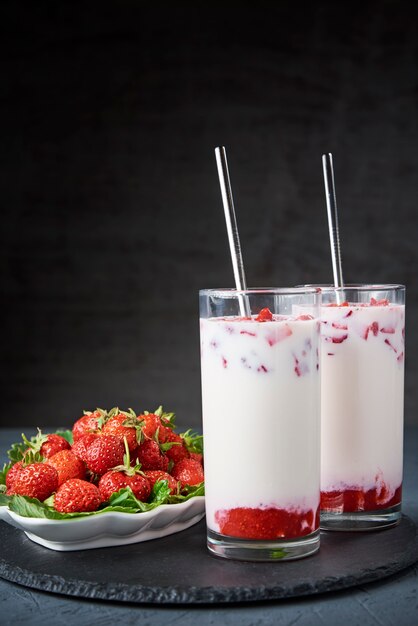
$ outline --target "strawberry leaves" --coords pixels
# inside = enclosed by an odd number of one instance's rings
[[[162,407],[161,404],[155,412],[154,410],[154,414],[160,417],[161,421],[163,425],[173,429],[175,426],[175,413],[171,412],[164,412]],[[145,412],[146,415],[149,412]]]
[[[13,464],[19,461],[23,461],[25,466],[30,463],[41,462],[45,459],[40,452],[40,448],[47,438],[47,437],[42,434],[39,428],[38,430],[38,434],[32,437],[29,441],[26,436],[22,432],[22,442],[13,443],[7,454],[10,460]]]
[[[203,436],[195,432],[191,429],[189,429],[185,432],[180,434],[184,441],[186,447],[188,451],[194,453],[203,454]]]
[[[129,487],[124,488],[113,494],[97,511],[85,513],[60,513],[53,508],[53,496],[42,502],[34,498],[18,495],[6,496],[0,492],[0,506],[8,505],[10,510],[23,517],[53,519],[58,520],[97,515],[107,512],[121,512],[133,514],[150,511],[163,504],[178,504],[194,497],[204,495],[204,484],[189,488],[181,495],[170,495],[170,490],[166,480],[159,480],[154,484],[149,501],[145,503],[137,499]]]
[[[0,472],[0,492],[5,491],[6,481],[6,477],[8,472],[13,465],[13,462],[9,462],[4,464],[2,469]]]

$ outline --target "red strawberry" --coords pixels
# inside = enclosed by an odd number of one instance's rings
[[[162,423],[160,416],[153,413],[146,414],[142,414],[137,417],[144,422],[142,427],[142,431],[145,438],[153,439],[158,431],[158,439],[162,444],[166,441],[167,434],[170,429]]]
[[[47,439],[41,446],[40,453],[43,457],[48,458],[52,456],[58,452],[62,450],[69,450],[71,447],[70,443],[63,437],[59,435],[55,434],[46,435]]]
[[[118,437],[123,444],[125,436],[131,453],[136,449],[141,438],[141,424],[135,416],[124,412],[120,412],[110,418],[105,424],[101,433],[108,435],[109,434]]]
[[[46,463],[33,463],[21,468],[12,485],[12,493],[39,499],[38,500],[43,501],[49,497],[58,487],[58,474],[56,469]]]
[[[190,454],[185,445],[184,441],[182,437],[171,430],[166,429],[170,431],[166,434],[166,443],[173,443],[174,445],[166,450],[165,453],[169,460],[176,463],[185,458],[189,458]]]
[[[171,475],[166,472],[159,470],[148,470],[144,472],[150,483],[151,489],[157,481],[162,480],[166,480],[170,489],[170,494],[177,495],[179,491],[179,483]]]
[[[85,479],[86,475],[86,467],[84,462],[80,459],[70,450],[62,450],[45,461],[57,470],[58,474],[58,485],[60,486],[69,479],[79,478],[77,479]]]
[[[107,501],[113,493],[115,493],[126,486],[126,476],[122,472],[110,470],[103,475],[100,479],[98,486],[101,496],[103,501]]]
[[[6,478],[6,484],[7,490],[11,490],[14,482],[20,472],[23,468],[24,466],[22,461],[21,461],[14,463],[7,473]]]
[[[100,435],[94,433],[90,433],[83,436],[76,441],[71,448],[71,451],[80,459],[84,461],[86,460],[85,456],[87,447]]]
[[[155,441],[151,439],[147,439],[140,444],[136,452],[138,460],[141,464],[142,470],[161,470],[166,471],[168,468],[169,461],[166,455],[161,452],[159,444]]]
[[[125,487],[130,487],[135,497],[142,501],[148,500],[151,492],[150,482],[140,469],[140,465],[136,464],[132,468],[127,439],[124,439],[125,453],[123,460],[123,465],[115,467],[110,471],[103,475],[100,480],[98,486],[102,496],[103,500],[108,500],[112,494]]]
[[[151,490],[151,486],[147,477],[140,474],[128,475],[123,472],[117,472],[109,471],[100,478],[99,485],[100,493],[104,501],[109,499],[113,492],[115,493],[124,487],[130,487],[135,497],[142,502],[146,502],[150,496]]]
[[[204,474],[202,466],[199,462],[193,459],[184,459],[179,462],[175,464],[171,472],[172,476],[177,480],[181,482],[182,486],[189,485],[196,485],[201,483],[204,479]]]
[[[88,512],[97,510],[102,501],[99,489],[91,483],[80,479],[75,478],[67,481],[60,486],[54,498],[54,508],[61,513]]]
[[[89,470],[95,474],[102,475],[114,467],[123,463],[124,451],[123,445],[119,439],[113,435],[102,435],[99,436],[87,446],[85,457],[86,464]]]
[[[141,501],[146,502],[150,496],[151,490],[151,486],[149,481],[147,477],[140,474],[141,473],[137,473],[131,476],[127,476],[127,484],[126,486],[130,487],[136,498]]]
[[[195,460],[201,464],[203,467],[203,455],[202,453],[194,452],[190,452],[190,458]]]
[[[74,423],[72,432],[74,442],[86,434],[91,433],[97,433],[100,429],[102,423],[105,418],[105,412],[99,409],[93,412],[87,412]]]

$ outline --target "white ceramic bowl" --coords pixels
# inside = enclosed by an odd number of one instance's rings
[[[28,538],[37,543],[48,548],[59,551],[81,550],[129,544],[155,539],[182,531],[196,523],[204,517],[204,496],[197,496],[178,504],[161,505],[150,511],[133,514],[120,512],[108,512],[96,515],[65,520],[55,520],[24,517],[9,510],[7,506],[0,506],[0,519],[25,532]]]

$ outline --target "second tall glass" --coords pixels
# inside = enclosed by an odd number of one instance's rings
[[[382,528],[396,524],[401,519],[401,505],[403,454],[403,420],[405,333],[405,289],[403,285],[347,285],[339,289],[329,286],[322,286],[321,340],[321,415],[322,422],[321,466],[321,527],[328,530],[369,530]]]

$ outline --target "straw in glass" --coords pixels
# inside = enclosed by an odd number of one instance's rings
[[[339,230],[337,206],[332,153],[322,155],[323,171],[326,197],[328,220],[329,231],[331,250],[334,285],[337,290],[337,303],[341,303],[342,294],[341,291],[344,287],[344,283],[342,270],[341,251],[339,236]]]
[[[237,291],[241,292],[247,289],[245,273],[237,224],[229,173],[225,148],[223,146],[215,148],[215,153],[225,218],[230,250],[234,277]],[[251,315],[248,297],[242,294],[238,294],[238,298],[241,315],[247,317]]]

